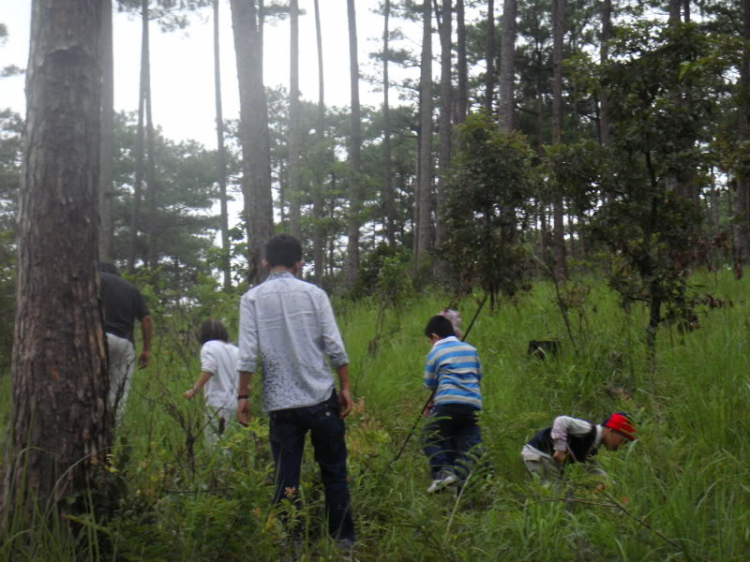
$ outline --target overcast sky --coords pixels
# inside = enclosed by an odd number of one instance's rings
[[[176,140],[195,139],[211,148],[215,145],[214,111],[212,10],[205,9],[192,17],[191,25],[184,31],[162,33],[154,22],[151,27],[152,82],[154,119],[168,137]],[[327,105],[348,106],[350,102],[347,10],[345,0],[320,0],[322,16],[326,101]],[[139,19],[119,12],[115,17],[115,106],[117,110],[137,110],[137,101],[141,35]],[[0,68],[13,64],[25,69],[28,57],[31,0],[0,0],[0,21],[8,27],[9,38],[0,48]],[[300,9],[307,13],[300,18],[300,87],[303,98],[317,101],[317,63],[313,0],[300,0]],[[223,97],[225,119],[237,118],[239,113],[238,90],[229,0],[222,0],[220,7]],[[288,20],[266,27],[265,46],[265,81],[266,86],[289,85],[289,25]],[[356,0],[361,74],[372,74],[376,72],[369,59],[369,53],[380,48],[383,20],[372,12],[380,0]],[[0,108],[10,107],[23,115],[25,111],[24,77],[0,79]],[[363,81],[360,86],[363,104],[378,105],[383,95],[374,91]],[[406,32],[406,43],[418,51],[421,38],[419,28],[412,25]],[[393,79],[399,79],[398,71],[393,69]]]

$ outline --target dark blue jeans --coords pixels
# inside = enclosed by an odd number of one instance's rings
[[[446,404],[435,407],[425,427],[423,438],[423,450],[429,461],[434,479],[443,471],[451,471],[461,478],[466,478],[473,465],[473,458],[480,454],[479,446],[481,442],[480,428],[477,422],[478,410],[469,406],[455,404]]]
[[[276,470],[276,488],[274,501],[289,498],[297,505],[301,466],[306,433],[310,432],[316,461],[320,467],[325,493],[329,532],[335,538],[354,540],[354,530],[347,479],[346,462],[347,456],[344,421],[339,418],[339,405],[335,390],[329,400],[314,406],[270,412],[270,439]]]

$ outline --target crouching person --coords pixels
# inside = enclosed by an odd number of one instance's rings
[[[540,479],[542,483],[552,482],[562,477],[565,465],[578,462],[587,464],[591,472],[605,474],[598,467],[593,459],[602,445],[608,450],[617,451],[624,443],[635,440],[636,431],[633,422],[627,413],[617,412],[612,414],[600,424],[593,424],[587,421],[567,416],[560,416],[555,419],[553,425],[540,431],[523,447],[521,454],[527,469],[531,475]]]
[[[434,346],[427,356],[424,373],[424,383],[426,387],[434,390],[434,399],[428,407],[429,419],[425,428],[423,451],[429,460],[433,481],[427,492],[434,493],[448,486],[461,483],[473,468],[472,456],[479,456],[481,440],[478,416],[482,403],[480,384],[482,373],[476,348],[457,339],[451,320],[441,315],[436,315],[430,319],[425,329],[425,335]]]

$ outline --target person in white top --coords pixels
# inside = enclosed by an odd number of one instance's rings
[[[224,434],[227,426],[234,417],[237,374],[238,347],[229,342],[228,333],[223,323],[215,319],[207,319],[201,326],[196,335],[198,340],[202,345],[200,356],[201,360],[201,372],[193,388],[184,393],[184,397],[189,399],[203,389],[206,406],[206,418],[205,432],[206,442],[213,447]]]

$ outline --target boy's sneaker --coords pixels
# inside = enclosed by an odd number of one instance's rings
[[[427,491],[429,493],[435,493],[444,489],[454,484],[458,483],[458,478],[455,474],[451,473],[441,473],[431,484]]]

